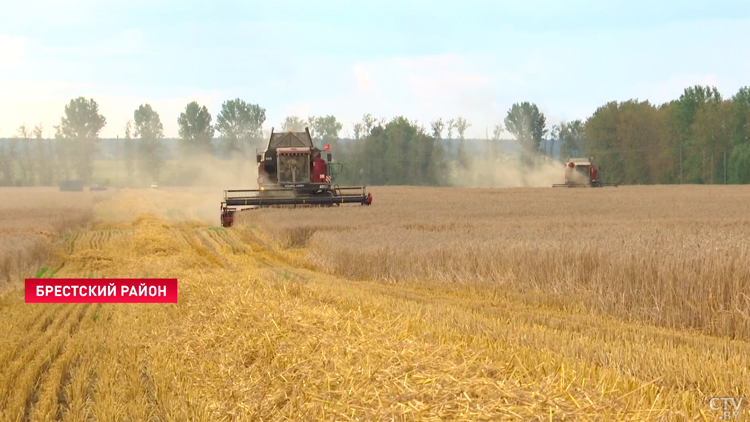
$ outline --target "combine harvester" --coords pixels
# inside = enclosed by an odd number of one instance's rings
[[[331,184],[333,175],[341,174],[342,163],[331,163],[332,155],[327,152],[327,161],[321,158],[321,151],[313,145],[309,129],[305,128],[305,132],[292,132],[274,133],[272,128],[270,139],[266,151],[257,155],[259,189],[235,190],[224,190],[224,199],[221,205],[221,221],[223,228],[232,226],[235,212],[266,207],[284,207],[337,206],[341,204],[352,204],[371,205],[373,196],[366,191],[366,187],[341,187]]]
[[[599,174],[597,169],[593,163],[593,158],[570,158],[566,165],[565,172],[565,184],[554,184],[553,187],[604,187],[606,186],[617,187],[617,184],[601,183],[599,179]]]

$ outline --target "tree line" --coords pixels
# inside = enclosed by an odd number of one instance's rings
[[[337,161],[345,163],[344,173],[338,176],[338,183],[374,184],[449,185],[451,171],[457,168],[469,168],[474,160],[488,160],[504,166],[498,143],[505,132],[513,136],[520,146],[519,164],[529,168],[552,158],[562,160],[579,156],[594,157],[604,180],[625,184],[680,183],[750,183],[750,87],[744,87],[730,98],[724,98],[714,86],[687,87],[678,99],[659,105],[637,100],[607,102],[586,119],[551,125],[535,103],[525,102],[513,104],[502,121],[496,124],[479,150],[467,148],[465,132],[472,126],[464,117],[433,120],[428,126],[400,115],[389,120],[366,114],[352,126],[353,139],[341,139],[342,123],[333,116],[285,117],[280,130],[302,131],[307,126],[318,145],[330,144]],[[88,182],[94,178],[94,160],[100,140],[100,132],[108,123],[94,100],[78,97],[66,104],[53,140],[43,138],[41,124],[31,128],[22,125],[7,144],[0,144],[0,185],[56,185],[62,180],[77,178]],[[191,101],[177,119],[179,133],[178,164],[197,157],[245,160],[254,165],[254,153],[265,146],[269,133],[264,130],[266,109],[237,98],[223,102],[215,121],[206,106]],[[121,156],[129,186],[144,180],[160,180],[165,163],[163,127],[160,116],[149,104],[141,104],[124,128],[124,144]]]

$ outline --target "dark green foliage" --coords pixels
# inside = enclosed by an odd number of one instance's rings
[[[92,99],[87,100],[81,96],[72,100],[65,106],[64,113],[60,125],[56,127],[56,136],[58,140],[59,152],[66,167],[70,166],[77,177],[85,181],[90,181],[93,174],[93,163],[99,140],[99,133],[106,124],[106,118],[99,113],[98,104]]]
[[[217,117],[216,130],[219,134],[221,141],[221,145],[224,153],[230,155],[236,153],[240,153],[247,157],[254,154],[254,149],[262,145],[262,126],[266,119],[266,110],[256,104],[250,104],[241,99],[237,98],[236,99],[223,102],[221,110]]]
[[[519,104],[514,104],[508,112],[504,122],[506,130],[514,135],[521,145],[521,160],[524,165],[532,165],[535,156],[539,153],[539,147],[542,140],[547,133],[546,123],[546,119],[543,113],[541,113],[536,105],[528,102],[524,102]]]
[[[442,144],[428,134],[420,127],[401,116],[396,118],[385,124],[381,122],[370,129],[370,134],[354,145],[352,149],[344,158],[347,166],[342,177],[342,182],[361,184],[388,185],[447,185],[447,165]]]
[[[164,164],[163,147],[161,140],[164,136],[163,131],[163,126],[158,115],[149,104],[143,104],[134,112],[135,132],[135,137],[138,138],[137,147],[137,156],[141,174],[150,176],[151,181],[158,181],[161,168]]]
[[[185,111],[181,113],[178,120],[181,154],[187,157],[202,154],[213,154],[213,149],[212,140],[215,134],[215,130],[212,124],[212,118],[206,106],[201,106],[196,102],[192,102],[186,105]]]

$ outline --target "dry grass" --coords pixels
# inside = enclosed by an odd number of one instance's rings
[[[93,218],[93,208],[95,203],[109,196],[107,193],[73,192],[62,192],[53,188],[0,188],[0,287],[18,278],[31,275],[42,265],[49,263],[55,240],[61,235],[80,228]]]
[[[0,421],[133,421],[404,420],[710,420],[717,416],[707,408],[709,396],[747,396],[750,379],[750,343],[655,327],[558,306],[545,299],[531,304],[522,293],[509,293],[478,278],[472,284],[415,279],[410,282],[353,281],[323,272],[306,260],[311,249],[286,249],[253,227],[237,227],[225,230],[199,220],[199,207],[178,212],[178,205],[200,200],[201,192],[124,191],[112,200],[96,205],[97,220],[58,251],[61,268],[56,276],[135,277],[179,277],[180,304],[25,305],[21,291],[8,291],[0,299]],[[358,237],[362,234],[354,222],[370,223],[380,215],[400,215],[376,207],[347,209],[354,216],[346,223],[344,210],[299,210],[293,215],[314,221],[321,215],[333,216],[331,230],[306,236],[312,248],[327,235]],[[285,212],[254,214],[278,238],[294,227],[271,221]],[[378,191],[381,205],[415,192],[408,189]],[[356,246],[366,253],[375,240],[364,240]],[[413,207],[409,219],[428,215]],[[474,209],[462,213],[477,216],[483,211]],[[304,244],[305,234],[289,244]],[[419,236],[423,229],[404,228]],[[317,259],[329,259],[315,248]]]
[[[276,210],[243,214],[244,221],[260,225],[269,235],[287,247],[309,246],[313,260],[331,273],[353,279],[409,281],[423,280],[482,283],[501,294],[518,293],[547,304],[610,315],[629,320],[641,320],[665,327],[690,328],[735,338],[750,338],[750,191],[745,187],[623,187],[616,189],[520,189],[496,190],[400,188],[375,190],[376,205],[368,209],[346,209]]]

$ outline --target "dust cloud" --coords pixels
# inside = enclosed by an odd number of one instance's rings
[[[220,159],[207,154],[183,158],[170,163],[164,170],[161,184],[162,188],[149,192],[146,197],[158,203],[162,203],[167,207],[163,210],[170,220],[190,220],[196,218],[203,220],[212,225],[220,225],[220,205],[224,197],[224,190],[257,189],[257,165],[255,157],[233,157],[229,159]],[[167,202],[163,197],[165,192],[175,191],[181,194],[171,196]]]
[[[524,167],[519,160],[509,157],[504,157],[497,159],[474,159],[468,168],[454,167],[451,174],[451,182],[456,186],[465,187],[488,188],[533,187],[550,187],[554,184],[565,182],[565,165],[556,160],[537,161],[532,167]]]
[[[257,164],[254,157],[244,157],[236,156],[229,159],[220,159],[208,154],[181,159],[175,162],[171,178],[165,185],[200,187],[211,188],[223,190],[234,189],[257,189]]]

